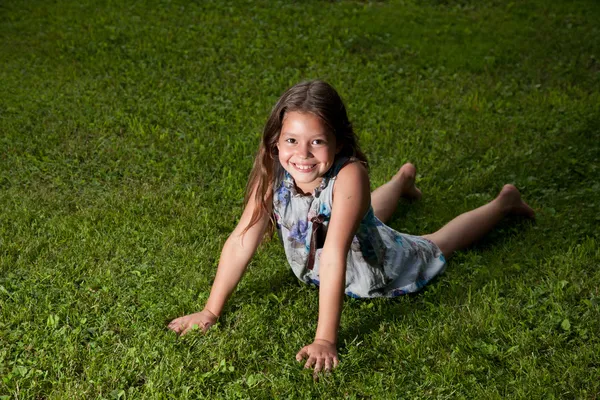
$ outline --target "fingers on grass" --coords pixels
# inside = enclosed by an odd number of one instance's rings
[[[179,333],[181,329],[181,323],[179,322],[179,318],[174,320],[169,323],[168,328],[169,329],[177,333]]]
[[[317,360],[316,357],[312,356],[310,356],[305,364],[304,368],[308,369],[309,368],[313,367],[313,366]]]
[[[206,333],[213,325],[213,323],[206,322],[202,324],[202,328],[201,329],[203,333]]]
[[[308,353],[306,347],[304,347],[298,352],[296,356],[296,360],[300,362],[301,361],[306,357],[308,356]]]
[[[186,334],[195,329],[198,329],[198,324],[192,324],[188,322],[185,327],[185,328],[182,333],[181,331],[181,336],[182,336]]]
[[[184,336],[185,335],[194,328],[194,325],[187,325],[183,331],[184,332],[181,332],[180,336]]]
[[[333,358],[327,357],[325,360],[324,370],[327,372],[329,372],[332,370],[333,366]]]
[[[317,374],[322,371],[325,364],[325,359],[321,357],[318,357],[315,363],[314,369],[314,373]]]

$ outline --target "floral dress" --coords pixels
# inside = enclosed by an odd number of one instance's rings
[[[445,269],[446,261],[439,248],[432,242],[421,237],[400,233],[382,223],[374,214],[372,207],[369,207],[353,239],[347,258],[345,294],[358,298],[391,297],[418,291],[429,281]],[[298,194],[291,174],[283,171],[276,181],[273,201],[277,230],[285,250],[287,259],[295,275],[304,282],[319,285],[319,261],[331,214],[333,199],[333,190],[338,173],[345,164],[358,160],[340,157],[324,176],[320,185],[309,195]]]

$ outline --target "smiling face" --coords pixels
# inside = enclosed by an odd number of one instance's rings
[[[283,167],[293,178],[297,187],[305,193],[310,193],[321,183],[322,177],[333,165],[336,153],[336,143],[335,136],[327,130],[320,118],[313,114],[292,111],[286,113],[283,120],[281,132],[277,144],[279,161]]]

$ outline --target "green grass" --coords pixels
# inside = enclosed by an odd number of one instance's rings
[[[562,398],[595,399],[600,397],[600,178],[600,7],[596,1],[488,1],[448,0],[375,2],[275,1],[4,1],[0,5],[0,398],[366,398]],[[407,160],[417,164],[423,201],[401,205],[390,226],[414,235],[432,232],[457,214],[490,201],[504,183],[515,183],[538,213],[537,222],[507,221],[478,245],[453,257],[445,274],[419,294],[394,300],[345,301],[340,333],[340,368],[316,382],[293,357],[314,336],[317,318],[317,291],[298,282],[289,269],[277,240],[261,247],[218,325],[206,335],[192,334],[180,339],[165,329],[171,318],[199,310],[207,298],[222,245],[239,218],[244,188],[264,122],[277,97],[291,84],[318,77],[331,82],[344,98],[370,163],[372,187],[382,184]]]

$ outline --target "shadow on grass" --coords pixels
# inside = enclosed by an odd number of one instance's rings
[[[285,269],[278,269],[264,279],[264,275],[248,281],[241,286],[232,298],[232,300],[226,304],[223,315],[227,315],[236,311],[244,304],[253,301],[257,298],[265,298],[269,296],[281,297],[281,294],[291,287],[297,287],[302,284],[294,275],[289,267]]]

